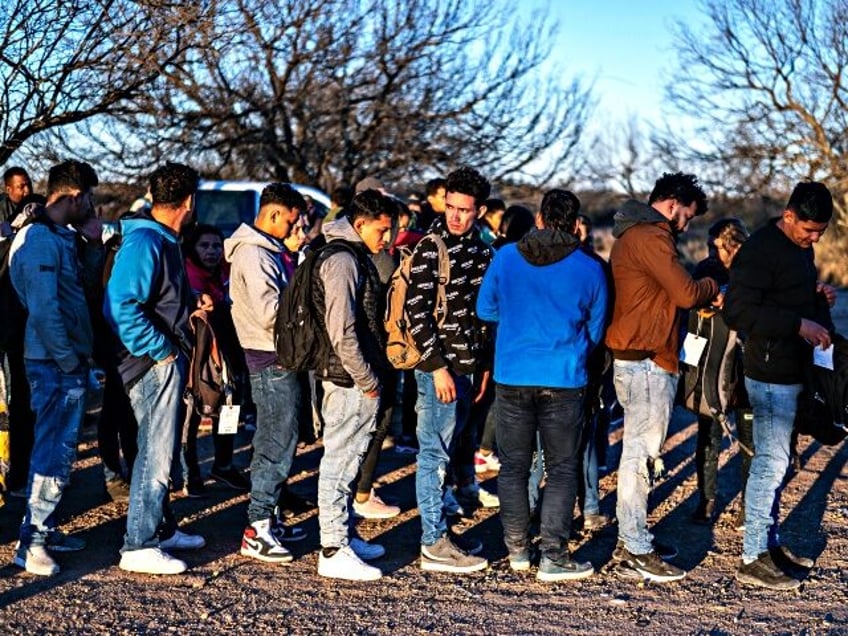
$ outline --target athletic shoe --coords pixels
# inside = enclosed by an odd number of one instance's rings
[[[358,537],[352,537],[349,542],[349,546],[358,557],[364,561],[371,561],[383,557],[386,552],[385,548],[380,544],[370,543]]]
[[[789,568],[796,567],[804,569],[809,569],[813,567],[815,563],[813,559],[794,554],[789,548],[784,545],[769,549],[773,562],[780,568],[785,567]]]
[[[180,531],[178,528],[170,537],[159,542],[159,548],[162,550],[196,550],[202,548],[206,545],[205,539],[200,535],[193,535]]]
[[[210,472],[210,477],[218,482],[236,490],[245,491],[250,490],[250,481],[242,472],[232,466],[225,468],[220,468],[213,466]]]
[[[496,508],[500,507],[500,503],[498,495],[492,493],[485,489],[476,482],[473,482],[457,489],[457,494],[458,498],[469,501],[474,504],[478,504],[484,508]]]
[[[279,519],[288,519],[311,511],[317,508],[317,503],[299,496],[285,488],[281,495],[277,506],[275,509],[275,513]]]
[[[589,577],[594,573],[594,569],[591,563],[587,562],[580,562],[570,559],[567,555],[556,560],[550,559],[546,556],[542,556],[536,578],[541,581],[546,582],[554,582],[568,580],[575,580]]]
[[[583,520],[583,530],[597,530],[605,527],[609,524],[611,520],[609,516],[601,513],[593,513],[589,514],[585,514]]]
[[[382,575],[381,570],[367,564],[358,557],[349,544],[342,548],[336,549],[331,555],[325,555],[326,549],[322,549],[319,554],[318,565],[318,574],[323,577],[357,581],[372,581],[380,579]]]
[[[496,454],[492,452],[485,454],[479,450],[475,452],[474,459],[475,472],[478,474],[489,472],[500,472],[501,464]]]
[[[421,570],[459,573],[467,573],[482,570],[488,567],[488,562],[485,558],[467,554],[461,550],[445,535],[431,546],[421,545]]]
[[[289,563],[294,559],[291,554],[280,542],[274,531],[275,525],[273,519],[265,519],[251,523],[244,531],[241,545],[240,554],[268,563]]]
[[[653,552],[662,559],[666,561],[669,561],[677,557],[678,551],[675,546],[664,544],[655,540],[652,543]],[[614,560],[621,561],[624,559],[624,555],[626,551],[625,546],[623,541],[619,539],[614,550],[612,557]]]
[[[446,516],[465,516],[465,509],[458,503],[452,487],[447,486],[443,494],[443,508]]]
[[[69,536],[62,532],[54,529],[48,532],[45,547],[52,552],[71,552],[84,550],[86,546],[86,541],[77,537]]]
[[[789,590],[796,589],[801,585],[801,581],[788,576],[779,569],[772,559],[771,554],[767,551],[760,554],[756,560],[748,564],[741,563],[734,577],[741,583],[762,587],[774,590]]]
[[[307,533],[301,527],[291,527],[286,525],[274,516],[271,523],[271,532],[279,543],[293,543],[301,541],[307,538]]]
[[[186,571],[187,565],[183,561],[172,556],[159,548],[145,548],[137,550],[128,551],[123,553],[119,564],[120,569],[133,572],[151,574],[161,574],[165,575],[178,574]]]
[[[516,571],[528,571],[531,566],[530,553],[528,548],[522,548],[514,551],[510,551],[508,557],[511,570]]]
[[[24,569],[28,572],[40,576],[51,576],[60,572],[60,568],[47,551],[43,545],[32,545],[28,548],[18,547],[12,563]]]
[[[679,580],[685,577],[686,572],[666,562],[654,551],[641,555],[634,555],[624,548],[622,554],[621,563],[627,567],[637,572],[645,579],[657,582],[667,582]]]
[[[369,499],[364,502],[357,502],[355,497],[352,505],[354,516],[366,519],[387,519],[392,518],[400,514],[401,510],[398,506],[388,505],[372,489],[370,493]]]

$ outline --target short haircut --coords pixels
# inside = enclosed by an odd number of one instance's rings
[[[452,192],[472,196],[477,207],[483,205],[490,194],[491,188],[489,181],[476,170],[469,166],[463,166],[452,172],[447,176],[445,185],[446,193]]]
[[[179,163],[168,162],[163,166],[159,167],[149,177],[152,204],[175,208],[187,198],[195,194],[199,183],[199,174],[193,168]]]
[[[502,199],[498,198],[490,198],[485,201],[485,205],[487,214],[492,212],[501,211],[505,211],[506,207],[505,203]]]
[[[506,210],[502,219],[499,231],[504,243],[511,243],[516,242],[529,232],[534,227],[535,221],[534,215],[530,209],[524,206],[518,205],[511,205]]]
[[[350,207],[351,202],[354,195],[354,191],[351,187],[342,185],[334,189],[331,196],[332,201],[340,207],[345,210]]]
[[[438,192],[439,189],[446,187],[446,179],[439,177],[430,180],[426,183],[425,188],[426,197],[435,196]]]
[[[547,228],[569,232],[573,232],[580,206],[580,201],[572,192],[562,189],[553,189],[545,193],[541,202],[540,211],[543,224]]]
[[[393,220],[397,219],[399,207],[388,197],[376,190],[372,189],[368,189],[357,193],[352,200],[351,209],[349,213],[349,219],[351,223],[360,218],[364,218],[369,220],[373,220],[383,216],[388,216]]]
[[[301,212],[306,212],[308,208],[307,202],[301,194],[293,187],[288,183],[278,183],[268,184],[263,190],[260,196],[260,209],[267,205],[276,204],[289,208],[291,210],[297,210]]]
[[[74,160],[68,160],[51,167],[48,174],[47,189],[47,196],[72,190],[78,190],[85,193],[98,185],[98,177],[90,164]]]
[[[809,221],[817,223],[829,223],[833,213],[833,202],[831,193],[823,183],[810,181],[797,183],[790,197],[785,209],[794,212],[800,221]]]
[[[18,176],[23,177],[29,181],[31,180],[27,172],[23,167],[17,166],[13,166],[6,170],[3,174],[4,185],[7,186],[11,185],[12,179]]]
[[[704,215],[708,208],[706,196],[695,175],[678,172],[676,173],[665,173],[657,180],[649,198],[649,204],[674,199],[686,207],[696,202],[696,216]]]

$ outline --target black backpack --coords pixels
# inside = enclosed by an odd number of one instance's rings
[[[319,249],[309,251],[304,262],[297,267],[291,281],[286,287],[279,302],[274,331],[277,362],[282,368],[298,371],[306,371],[316,369],[329,351],[331,346],[324,324],[323,317],[319,316],[313,300],[313,295],[317,285],[318,267],[329,256],[339,251],[347,250],[359,261],[359,256],[353,247],[343,240],[334,240]]]
[[[799,433],[811,436],[824,445],[836,445],[848,436],[848,340],[837,334],[833,337],[834,354],[833,358],[834,370],[811,365],[806,369],[805,376],[804,389],[799,397],[795,423],[795,427]]]

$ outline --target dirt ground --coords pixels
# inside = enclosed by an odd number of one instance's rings
[[[491,565],[486,571],[464,576],[421,572],[417,560],[420,525],[415,507],[414,456],[385,451],[380,466],[380,495],[401,505],[403,513],[393,520],[360,522],[360,533],[387,546],[387,556],[376,562],[386,576],[374,584],[331,581],[317,577],[317,518],[314,511],[296,519],[309,533],[309,539],[294,546],[295,562],[287,566],[270,566],[238,555],[248,497],[212,484],[206,499],[177,498],[173,506],[185,529],[205,535],[209,545],[201,551],[181,554],[191,568],[184,576],[160,577],[124,573],[117,566],[127,506],[105,502],[101,470],[92,429],[84,431],[79,458],[60,515],[61,528],[88,540],[87,550],[57,556],[63,572],[50,579],[35,577],[11,565],[0,566],[0,634],[272,633],[317,634],[552,634],[557,633],[648,634],[848,634],[848,446],[824,447],[802,436],[799,446],[801,468],[788,479],[781,504],[781,540],[796,552],[816,559],[798,592],[774,592],[737,585],[733,577],[741,551],[741,534],[731,527],[739,499],[739,461],[731,447],[722,451],[719,479],[720,518],[713,528],[692,525],[689,518],[697,502],[694,462],[695,422],[688,412],[677,409],[665,449],[666,476],[651,496],[651,522],[659,539],[675,543],[681,552],[675,563],[691,571],[680,583],[654,584],[623,578],[610,570],[609,561],[616,539],[616,525],[579,537],[572,546],[577,558],[592,561],[598,573],[582,582],[547,584],[537,582],[532,573],[514,573],[509,569],[496,510],[478,510],[456,528],[482,540]],[[320,445],[300,449],[290,479],[292,491],[315,500]],[[13,499],[0,511],[0,564],[10,564],[24,501]],[[612,514],[615,507],[615,472],[602,477],[602,511]],[[620,454],[621,427],[610,430],[609,466],[614,467]],[[249,465],[249,440],[244,432],[238,433],[237,465]],[[212,446],[206,437],[201,446],[208,471]],[[486,486],[497,491],[496,475],[484,475]]]

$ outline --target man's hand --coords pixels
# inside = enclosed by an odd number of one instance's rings
[[[171,363],[175,361],[177,357],[177,355],[173,353],[171,354],[170,354],[165,358],[156,362],[157,365],[159,365],[163,366]]]
[[[380,390],[379,385],[377,388],[371,391],[367,392],[363,392],[363,394],[366,398],[371,399],[378,399],[380,396]]]
[[[456,401],[456,388],[454,380],[448,369],[444,367],[433,372],[433,380],[437,398],[444,403],[450,403]]]
[[[487,389],[491,374],[490,370],[485,370],[480,376],[480,380],[478,384],[478,389],[475,395],[473,402],[478,404],[483,398]]]
[[[819,346],[823,349],[828,348],[831,344],[831,336],[827,329],[815,322],[807,319],[802,319],[799,334],[809,343],[814,347]]]
[[[823,282],[817,282],[816,292],[824,295],[828,303],[829,307],[834,307],[837,297],[837,293],[835,288]]]
[[[212,298],[209,294],[205,293],[201,293],[197,300],[197,307],[200,309],[208,312],[214,310],[214,302]]]

